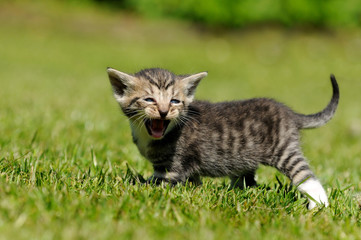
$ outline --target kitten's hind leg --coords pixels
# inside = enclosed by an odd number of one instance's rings
[[[255,171],[251,171],[245,173],[240,176],[234,177],[230,177],[231,181],[231,187],[234,188],[238,188],[243,189],[246,187],[250,187],[257,186],[257,184],[255,180]]]
[[[284,173],[291,180],[293,185],[297,186],[298,190],[303,193],[309,198],[309,202],[308,209],[312,209],[316,206],[316,202],[320,204],[324,204],[327,208],[328,204],[328,199],[325,191],[320,182],[315,177],[302,153],[299,149],[295,149],[292,151],[288,151],[286,150],[280,158],[277,164],[277,169]]]
[[[298,186],[299,191],[310,196],[309,201],[308,208],[309,210],[313,209],[316,205],[316,201],[321,204],[324,204],[326,208],[329,205],[327,195],[324,189],[319,181],[315,178],[310,178],[305,181],[299,185]]]

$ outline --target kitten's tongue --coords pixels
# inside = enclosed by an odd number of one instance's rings
[[[151,135],[155,138],[161,138],[163,135],[165,126],[164,121],[165,120],[151,120],[150,127],[151,131]]]

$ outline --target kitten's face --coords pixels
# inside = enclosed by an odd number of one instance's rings
[[[170,129],[183,120],[187,113],[188,106],[193,100],[195,89],[201,79],[208,74],[205,72],[188,76],[178,76],[165,70],[159,69],[147,69],[139,72],[134,75],[129,75],[118,71],[114,69],[109,68],[108,73],[114,92],[115,97],[125,114],[129,119],[132,125],[133,129],[140,131],[146,131],[149,136],[155,139],[161,139]]]

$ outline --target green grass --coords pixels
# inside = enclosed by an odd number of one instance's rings
[[[240,239],[361,239],[361,178],[361,151],[360,147],[361,125],[360,91],[361,57],[360,31],[309,32],[275,29],[259,29],[221,33],[201,32],[189,25],[177,22],[147,21],[121,13],[107,12],[91,6],[64,5],[50,2],[41,4],[35,1],[30,4],[25,2],[0,2],[0,230],[2,239]],[[290,186],[288,179],[273,169],[263,167],[256,173],[261,187],[243,190],[229,190],[229,179],[205,179],[202,186],[155,187],[141,184],[139,174],[145,178],[151,175],[151,165],[142,158],[132,143],[128,124],[113,99],[105,70],[107,65],[131,73],[145,67],[161,67],[170,69],[177,73],[193,73],[208,70],[210,75],[199,85],[197,98],[219,101],[263,96],[276,98],[303,113],[311,113],[322,109],[331,97],[330,72],[335,73],[342,91],[340,105],[334,119],[322,128],[303,132],[303,147],[314,171],[326,188],[331,204],[330,208],[307,211],[305,198]]]

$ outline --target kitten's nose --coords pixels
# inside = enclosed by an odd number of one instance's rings
[[[163,110],[159,109],[159,113],[161,118],[163,119],[166,118],[167,114],[168,114],[168,110]]]

